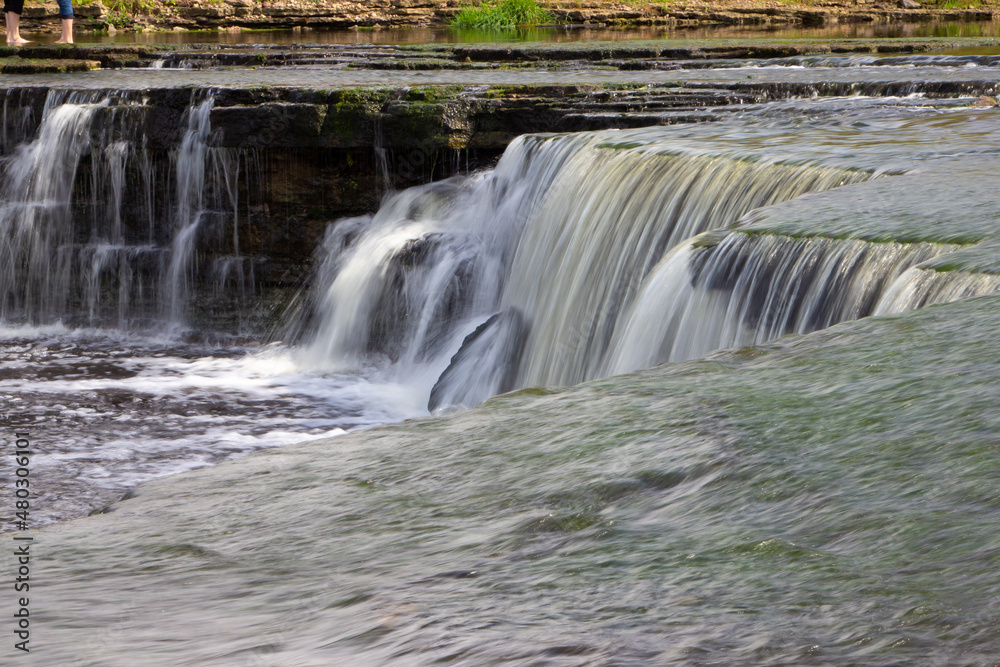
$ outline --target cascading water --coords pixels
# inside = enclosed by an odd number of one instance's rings
[[[173,192],[157,195],[156,167],[142,137],[142,119],[131,114],[146,103],[138,94],[50,92],[46,101],[36,137],[10,152],[0,176],[0,321],[39,324],[63,321],[94,326],[132,327],[136,324],[158,328],[167,322],[183,327],[197,274],[208,271],[198,259],[197,241],[210,233],[225,238],[225,232],[205,231],[206,218],[219,227],[232,219],[231,254],[213,259],[213,266],[226,266],[212,276],[237,285],[240,295],[246,295],[247,272],[240,257],[237,209],[241,154],[209,147],[212,98],[199,95],[193,99],[179,147],[172,157]],[[173,202],[168,209],[157,210],[157,197]],[[89,162],[89,183],[77,174]],[[160,224],[162,216],[170,216],[169,224]],[[4,116],[14,114],[5,103]]]
[[[707,235],[689,241],[666,257],[644,283],[639,297],[616,331],[611,354],[606,358],[605,374],[617,374],[647,368],[660,363],[695,358],[723,348],[756,345],[790,333],[807,333],[871,314],[891,284],[908,268],[957,247],[943,244],[868,243],[864,241],[821,238],[793,238],[733,231],[720,240]]]
[[[965,271],[939,271],[927,268],[913,267],[900,276],[884,294],[874,310],[875,315],[891,314],[938,304],[990,294],[1000,291],[1000,275]]]
[[[72,270],[73,258],[65,251],[74,241],[73,221],[70,209],[70,199],[80,158],[90,146],[90,124],[94,114],[102,103],[62,103],[54,94],[47,105],[38,139],[20,148],[7,164],[0,187],[0,319],[50,319],[63,314],[69,296],[68,277]]]
[[[525,137],[513,143],[494,170],[463,182],[453,181],[396,194],[370,221],[355,220],[334,228],[314,300],[320,321],[303,354],[310,364],[338,368],[375,363],[379,357],[390,360],[389,374],[429,387],[439,375],[429,405],[474,404],[494,394],[520,386],[569,384],[606,374],[608,347],[647,275],[673,246],[700,232],[732,226],[749,210],[874,177],[871,171],[810,164],[782,164],[753,159],[683,153],[668,150],[661,144],[614,144],[603,134]],[[462,348],[443,377],[441,373],[457,349]]]
[[[842,320],[905,307],[899,297],[882,297],[892,277],[949,246],[885,246],[730,235],[719,244],[690,239],[703,232],[734,227],[752,210],[872,178],[879,172],[828,161],[777,161],[765,151],[741,155],[721,151],[718,142],[699,153],[696,142],[672,143],[648,132],[526,136],[514,142],[493,171],[391,195],[376,215],[335,224],[320,252],[310,311],[290,327],[305,342],[299,358],[310,367],[352,372],[378,366],[382,375],[431,395],[431,406],[476,403],[498,392],[529,385],[561,385],[703,354],[721,347],[758,343],[789,332],[808,332]],[[5,174],[3,319],[48,322],[82,310],[90,324],[113,322],[125,327],[137,314],[155,312],[159,321],[183,325],[197,272],[205,272],[217,299],[236,284],[243,299],[253,270],[240,256],[238,215],[241,157],[210,147],[212,95],[193,98],[171,166],[174,187],[167,244],[154,232],[152,172],[145,149],[123,130],[93,129],[93,117],[109,107],[108,95],[66,100],[54,93],[46,106],[37,138],[10,158]],[[200,265],[197,239],[222,210],[230,210],[232,252]],[[86,229],[70,205],[78,164],[90,155],[93,218]],[[123,221],[122,205],[128,189],[139,191],[147,222]],[[972,287],[939,293],[968,294]],[[910,295],[910,302],[934,300]]]
[[[546,195],[547,186],[576,155],[579,143],[593,140],[582,136],[555,143],[539,136],[516,140],[492,173],[441,182],[391,195],[374,216],[339,223],[333,227],[320,252],[310,307],[318,323],[308,331],[298,330],[291,335],[306,339],[301,357],[313,367],[337,368],[367,366],[380,359],[393,361],[398,375],[423,374],[433,382],[457,344],[492,312],[498,302],[512,247],[522,226]],[[544,144],[545,159],[535,159]]]
[[[191,266],[195,240],[204,210],[205,167],[207,147],[206,143],[210,132],[210,114],[214,100],[210,97],[189,111],[187,128],[175,157],[176,187],[177,191],[173,241],[163,292],[168,295],[167,310],[168,320],[174,323],[182,323],[185,313],[186,300],[189,288]]]
[[[898,243],[723,230],[754,224],[762,216],[746,214],[809,194],[868,181],[880,175],[879,169],[843,166],[843,160],[775,161],[767,150],[747,155],[725,152],[717,138],[705,154],[689,139],[673,145],[652,131],[636,131],[622,138],[614,133],[522,137],[510,147],[493,172],[402,192],[388,199],[376,216],[335,225],[320,258],[313,304],[318,322],[301,355],[309,364],[331,368],[379,366],[387,376],[430,392],[429,408],[475,404],[497,393],[531,385],[562,385],[700,356],[721,348],[758,344],[791,333],[808,333],[842,321],[995,291],[994,278],[940,274],[932,280],[918,265],[962,246],[937,242]]]
[[[710,156],[662,155],[643,150],[625,151],[623,155],[611,155],[598,167],[585,167],[595,159],[585,153],[578,173],[558,181],[519,241],[500,307],[519,309],[531,323],[517,380],[518,385],[569,385],[601,375],[602,361],[617,323],[636,295],[640,282],[668,250],[696,233],[733,226],[748,211],[791,199],[805,194],[870,179],[871,172],[809,165],[788,165]]]

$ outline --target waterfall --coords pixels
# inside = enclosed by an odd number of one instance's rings
[[[454,180],[402,192],[391,198],[373,218],[358,218],[340,222],[328,234],[323,247],[328,260],[319,265],[320,288],[314,297],[319,323],[305,353],[311,365],[339,370],[356,369],[370,364],[376,358],[387,359],[409,372],[440,350],[443,339],[456,335],[455,325],[488,310],[496,302],[499,268],[487,241],[467,229],[444,227],[441,223],[456,198],[468,198],[472,192],[459,192],[460,187]]]
[[[646,278],[673,246],[703,231],[731,227],[749,211],[814,192],[871,179],[874,172],[813,164],[776,163],[752,157],[706,155],[629,143],[609,144],[606,133],[526,136],[514,141],[492,172],[415,188],[391,196],[374,216],[334,224],[321,255],[311,299],[314,327],[301,352],[307,365],[344,370],[377,365],[396,377],[426,384],[431,391],[431,407],[476,403],[495,393],[520,386],[571,384],[606,373],[608,349]]]
[[[792,199],[803,194],[870,179],[871,173],[807,165],[774,164],[726,157],[650,154],[645,151],[611,151],[609,156],[592,156],[583,151],[578,169],[558,181],[518,243],[501,306],[520,310],[531,322],[517,384],[522,385],[568,385],[599,376],[604,354],[622,312],[634,299],[641,281],[670,248],[698,233],[731,226],[750,210]]]
[[[175,158],[176,190],[176,206],[173,241],[164,291],[168,296],[168,318],[172,323],[182,324],[185,313],[186,301],[189,288],[192,255],[197,232],[204,209],[205,168],[207,144],[210,128],[210,114],[214,100],[210,97],[188,112],[188,125]]]
[[[797,238],[733,231],[720,240],[708,235],[692,239],[668,255],[646,280],[632,308],[615,333],[612,350],[605,363],[604,374],[616,374],[649,367],[664,362],[691,359],[722,348],[756,345],[790,333],[807,333],[872,314],[894,281],[913,265],[954,250],[956,246],[926,243],[902,244],[819,238]]]
[[[157,182],[157,174],[164,171],[146,146],[143,109],[147,103],[140,93],[106,92],[71,93],[50,91],[33,139],[29,135],[30,106],[15,107],[22,96],[6,95],[3,108],[5,158],[0,165],[0,321],[42,323],[60,320],[70,323],[125,328],[135,325],[182,328],[200,275],[227,282],[238,300],[248,295],[245,281],[254,274],[240,255],[238,204],[243,154],[210,146],[212,95],[194,94],[185,118],[179,146],[171,158],[172,181]],[[226,238],[215,246],[225,245],[229,255],[200,260],[198,242],[214,237]]]
[[[333,224],[321,249],[307,316],[297,320],[297,331],[307,330],[300,357],[309,367],[355,370],[372,368],[428,393],[430,410],[477,403],[497,393],[531,385],[563,385],[700,356],[722,348],[755,345],[787,334],[812,332],[843,321],[995,291],[999,281],[992,275],[930,270],[928,262],[965,247],[957,243],[897,242],[768,233],[756,227],[776,203],[877,178],[881,172],[815,160],[779,161],[758,153],[740,154],[719,146],[701,150],[691,141],[672,144],[651,130],[614,142],[614,132],[524,136],[513,142],[493,171],[415,188],[389,196],[375,215]]]
[[[38,137],[31,143],[20,146],[7,162],[0,185],[0,319],[17,319],[42,320],[57,317],[64,312],[69,295],[68,277],[71,271],[72,257],[65,251],[74,241],[73,217],[69,206],[79,161],[90,146],[90,126],[96,110],[108,102],[59,104],[54,94],[46,107]]]
[[[959,270],[940,271],[917,266],[909,269],[897,278],[893,284],[885,293],[874,310],[875,315],[894,313],[921,308],[932,305],[994,293],[1000,290],[1000,275]]]
[[[829,326],[837,322],[997,291],[994,274],[948,270],[927,261],[960,248],[959,244],[875,242],[763,232],[761,210],[814,193],[858,185],[883,175],[874,163],[844,152],[806,157],[757,143],[740,152],[720,141],[678,140],[661,130],[523,136],[513,141],[494,169],[388,194],[377,213],[332,223],[315,257],[313,280],[285,330],[304,368],[379,374],[424,393],[431,409],[474,404],[500,392],[533,385],[564,385]],[[182,329],[208,312],[250,304],[256,271],[252,256],[241,249],[239,205],[255,163],[249,154],[212,147],[212,95],[194,94],[177,129],[177,150],[156,162],[131,111],[147,104],[140,94],[49,93],[32,140],[21,141],[0,164],[0,321]],[[30,125],[6,96],[3,111],[20,132]]]

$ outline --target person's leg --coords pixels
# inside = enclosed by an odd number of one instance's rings
[[[62,29],[60,39],[54,43],[58,43],[73,44],[73,18],[61,19]]]
[[[55,43],[73,43],[73,10],[71,0],[57,0],[60,11],[62,33],[60,39]]]
[[[4,0],[4,10],[6,22],[6,42],[8,46],[21,46],[29,42],[20,37],[19,30],[19,21],[20,15],[23,9],[23,0]]]

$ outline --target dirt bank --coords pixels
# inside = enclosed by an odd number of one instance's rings
[[[115,30],[240,29],[431,27],[444,25],[466,0],[102,0],[74,2],[81,27]],[[1000,20],[1000,0],[742,0],[710,0],[703,2],[626,0],[557,0],[543,3],[560,24],[692,26],[703,25],[824,25],[833,23],[950,20]],[[28,29],[55,29],[59,17],[56,3],[27,0],[23,18]]]

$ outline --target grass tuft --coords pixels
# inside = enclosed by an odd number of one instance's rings
[[[493,3],[485,0],[478,7],[466,6],[459,11],[452,20],[451,25],[458,28],[491,29],[499,29],[514,28],[520,26],[548,23],[553,21],[553,16],[540,7],[535,0],[497,0]]]

